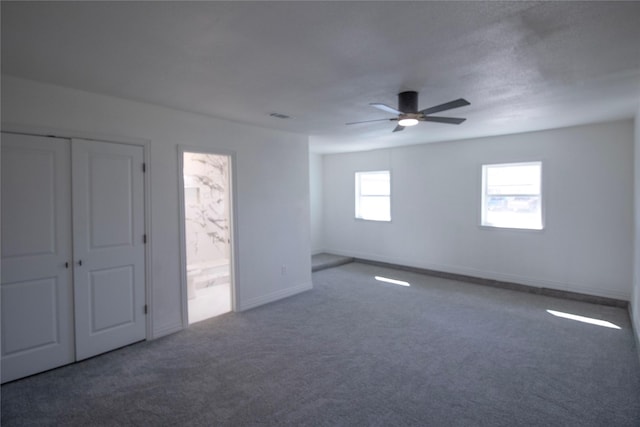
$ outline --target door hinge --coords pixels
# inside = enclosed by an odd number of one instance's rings
[[[145,233],[143,236],[143,243],[146,244],[147,242],[147,236]]]
[[[144,174],[146,171],[146,163],[142,163],[142,170]]]
[[[144,314],[148,314],[148,306],[146,303],[144,306]]]

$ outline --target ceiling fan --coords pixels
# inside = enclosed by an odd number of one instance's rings
[[[406,91],[398,94],[398,110],[383,103],[371,103],[370,105],[383,111],[398,115],[394,118],[361,121],[346,123],[348,125],[381,121],[398,121],[398,125],[394,128],[393,132],[403,131],[406,126],[413,126],[421,122],[432,122],[458,125],[466,120],[465,118],[442,117],[438,116],[430,116],[430,114],[470,105],[468,101],[462,98],[442,104],[418,111],[418,93],[414,91]]]

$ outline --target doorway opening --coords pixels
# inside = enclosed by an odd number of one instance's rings
[[[232,239],[231,214],[231,193],[230,170],[231,156],[204,152],[181,151],[182,156],[183,208],[182,216],[184,241],[183,252],[184,266],[183,277],[186,282],[187,317],[188,325],[197,322],[229,312],[233,309]]]

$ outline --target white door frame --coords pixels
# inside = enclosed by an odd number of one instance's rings
[[[100,142],[107,142],[138,146],[143,147],[143,157],[146,168],[144,175],[144,231],[148,241],[145,245],[145,295],[148,311],[146,317],[146,335],[145,339],[149,340],[154,338],[153,330],[153,287],[151,263],[152,257],[151,242],[152,238],[151,233],[151,175],[150,140],[141,138],[128,138],[111,135],[41,126],[28,125],[15,123],[6,123],[2,122],[2,132],[24,134],[38,136],[52,136],[69,139],[77,139],[92,140]]]
[[[238,294],[237,290],[239,281],[238,269],[237,218],[236,169],[236,155],[235,151],[218,148],[202,147],[178,144],[178,180],[179,202],[180,262],[182,324],[184,329],[189,326],[188,315],[187,275],[185,213],[184,176],[184,153],[186,152],[227,156],[229,160],[229,190],[230,204],[229,208],[230,234],[230,263],[231,307],[233,312],[237,312],[238,302]]]

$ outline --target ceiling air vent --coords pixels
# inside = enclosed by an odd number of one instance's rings
[[[270,116],[273,117],[281,119],[288,119],[291,117],[289,116],[284,114],[278,113],[270,113]]]

